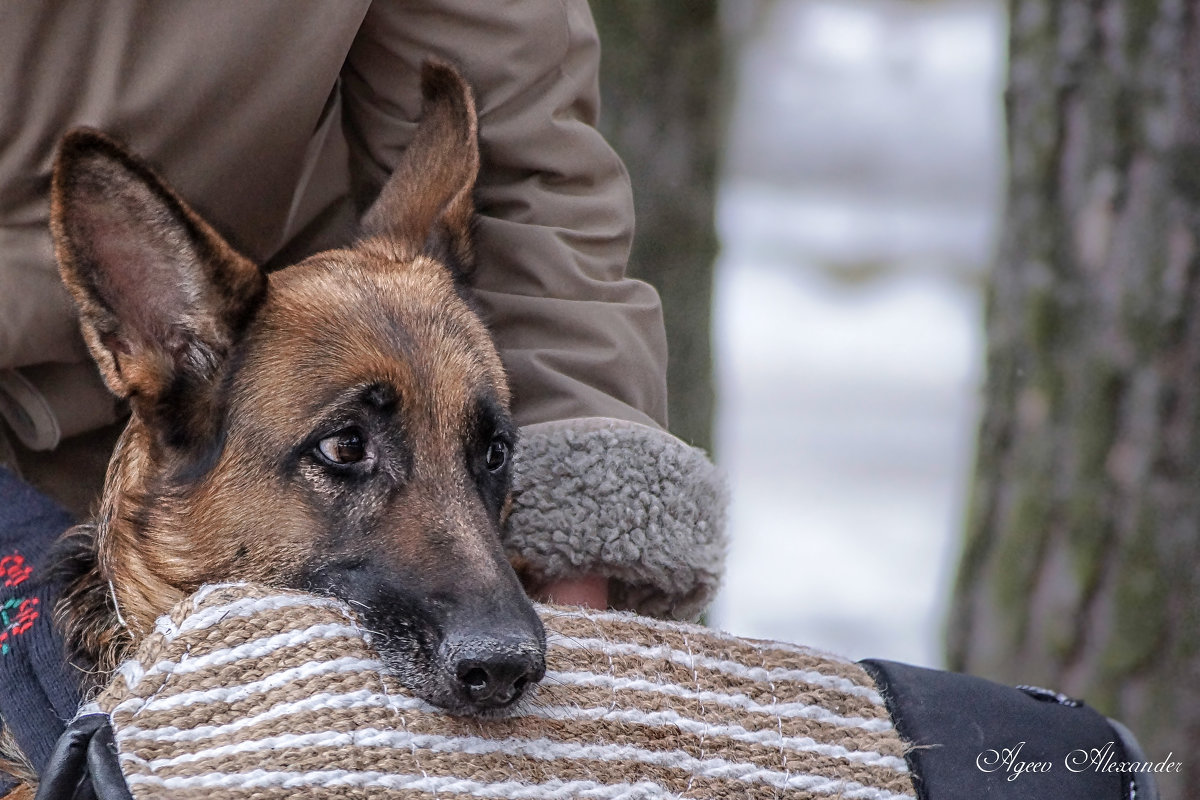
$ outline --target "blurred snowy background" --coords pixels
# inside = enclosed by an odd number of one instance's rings
[[[961,535],[982,371],[981,283],[992,252],[1001,200],[1003,71],[1005,23],[1002,5],[992,0],[728,0],[722,9],[738,52],[734,102],[718,202],[718,226],[723,248],[716,272],[715,346],[718,381],[717,458],[732,479],[731,548],[726,585],[710,615],[710,623],[738,634],[792,640],[857,657],[884,657],[932,666],[940,664],[941,625]]]

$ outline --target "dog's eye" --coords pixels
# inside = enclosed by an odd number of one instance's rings
[[[320,456],[329,463],[338,464],[348,464],[361,461],[366,455],[366,440],[362,432],[356,429],[347,429],[325,438],[318,443],[317,450]]]
[[[485,463],[488,470],[494,472],[500,470],[507,462],[509,450],[507,444],[502,440],[497,438],[491,441],[486,452]]]

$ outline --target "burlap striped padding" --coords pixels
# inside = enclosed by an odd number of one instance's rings
[[[542,607],[550,644],[547,677],[514,717],[487,721],[449,716],[414,698],[380,671],[380,663],[345,605],[325,598],[242,585],[206,587],[159,621],[158,628],[86,711],[111,715],[120,761],[135,798],[318,798],[333,797],[640,798],[691,797],[916,799],[901,741],[870,678],[858,665],[804,648],[739,639],[696,626],[660,622],[625,614]]]

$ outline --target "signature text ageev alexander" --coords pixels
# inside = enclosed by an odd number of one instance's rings
[[[1172,761],[1173,752],[1160,761],[1121,761],[1115,743],[1110,741],[1102,747],[1087,749],[1076,749],[1066,753],[1061,766],[1074,774],[1089,771],[1105,773],[1178,773],[1182,771],[1182,762]],[[1021,752],[1026,743],[1020,742],[1010,748],[985,750],[976,757],[976,767],[985,773],[1006,772],[1008,781],[1013,781],[1025,774],[1050,772],[1057,767],[1053,761],[1022,760]]]

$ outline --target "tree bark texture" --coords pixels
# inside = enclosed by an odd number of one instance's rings
[[[668,376],[670,429],[684,440],[711,451],[714,402],[711,336],[713,265],[717,250],[714,215],[718,155],[723,107],[721,87],[722,51],[716,0],[607,0],[591,4],[603,45],[601,72],[602,107],[601,129],[623,159],[631,175],[636,211],[636,229],[629,273],[654,285],[662,296],[669,351]]]
[[[1075,695],[1131,726],[1154,761],[1173,751],[1185,774],[1163,779],[1167,797],[1200,791],[1200,339],[1200,5],[1184,0],[1011,0],[1008,111],[1010,178],[1006,224],[988,294],[986,395],[966,537],[948,629],[949,666],[1009,682],[1041,683]]]

